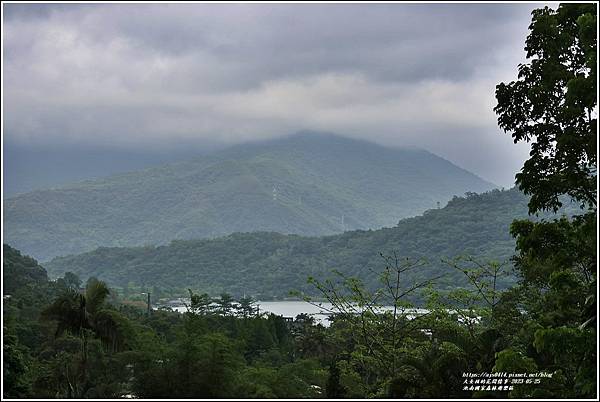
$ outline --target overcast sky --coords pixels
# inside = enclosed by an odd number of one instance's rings
[[[66,148],[81,146],[153,152],[171,147],[201,148],[208,143],[235,143],[281,136],[304,129],[335,132],[345,136],[368,139],[386,145],[423,147],[500,185],[509,187],[527,155],[529,147],[516,144],[496,127],[494,88],[497,82],[515,80],[517,64],[524,61],[524,42],[534,4],[148,4],[25,5],[4,4],[4,140],[22,147],[62,146]]]

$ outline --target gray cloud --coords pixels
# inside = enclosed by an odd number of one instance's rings
[[[540,5],[502,4],[145,4],[90,4],[84,5],[4,4],[4,136],[22,144],[95,144],[120,148],[159,148],[174,142],[200,145],[206,141],[232,143],[278,136],[302,129],[332,131],[389,145],[422,146],[500,184],[508,185],[527,154],[527,146],[515,146],[508,135],[499,133],[493,112],[495,84],[516,78],[516,66],[524,56],[523,47],[532,9]]]

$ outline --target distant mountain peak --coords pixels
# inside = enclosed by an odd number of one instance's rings
[[[164,244],[176,239],[189,239],[221,236],[236,232],[264,231],[308,235],[332,234],[354,229],[372,229],[395,225],[400,219],[417,215],[468,191],[480,192],[494,188],[492,184],[438,156],[422,150],[386,147],[369,142],[325,132],[304,130],[287,137],[259,142],[237,145],[196,159],[73,184],[60,188],[23,194],[5,200],[4,221],[4,237],[10,243],[41,260],[57,256],[91,250],[99,246],[132,246],[148,244]]]
[[[366,144],[374,146],[383,146],[377,143],[361,138],[357,138],[340,134],[338,133],[324,131],[310,130],[301,130],[282,138],[283,140],[288,139],[294,140],[317,141],[332,141],[360,144]]]

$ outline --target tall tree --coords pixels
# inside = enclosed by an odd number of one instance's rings
[[[88,281],[84,294],[70,288],[43,311],[41,315],[44,319],[57,321],[56,337],[66,332],[85,338],[87,330],[91,331],[103,341],[109,349],[115,351],[120,349],[124,346],[123,329],[127,325],[124,318],[115,311],[104,308],[105,301],[110,291],[104,282],[95,279]]]
[[[529,62],[518,65],[518,79],[507,84],[501,82],[496,88],[498,124],[506,132],[511,133],[515,143],[522,141],[531,142],[530,157],[516,176],[516,182],[521,190],[531,196],[529,207],[531,214],[541,210],[557,210],[561,206],[560,195],[567,194],[583,205],[596,206],[597,121],[596,74],[597,38],[596,24],[597,10],[594,4],[569,4],[560,4],[556,10],[546,7],[534,10],[525,48]]]
[[[257,311],[256,302],[251,296],[244,296],[238,300],[238,304],[235,307],[239,316],[246,318],[251,317],[255,315]]]
[[[218,305],[218,313],[224,316],[228,316],[232,315],[233,310],[234,306],[233,304],[235,300],[230,294],[224,292],[219,295],[221,296],[213,301]]]
[[[515,266],[521,277],[519,292],[526,321],[520,343],[497,354],[495,368],[501,371],[523,371],[523,366],[535,371],[544,370],[555,374],[545,387],[514,390],[513,397],[594,397],[596,392],[596,361],[595,296],[597,289],[596,215],[597,205],[596,179],[597,175],[597,99],[596,95],[597,9],[595,4],[569,4],[560,4],[556,11],[548,7],[532,11],[532,21],[525,48],[529,62],[519,65],[518,81],[497,85],[496,94],[498,104],[495,109],[500,127],[511,134],[514,140],[531,142],[530,157],[516,176],[518,187],[531,196],[529,204],[530,214],[545,210],[558,210],[563,196],[581,204],[581,215],[541,222],[518,220],[511,225],[511,233],[517,240]]]

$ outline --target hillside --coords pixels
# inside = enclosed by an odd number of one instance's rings
[[[444,205],[453,195],[473,191],[478,192],[491,189],[493,185],[439,157],[423,150],[387,148],[370,143],[326,134],[304,133],[282,139],[236,146],[193,160],[95,180],[86,181],[55,189],[36,191],[6,199],[4,206],[4,240],[40,260],[46,260],[55,256],[86,252],[101,246],[133,246],[165,244],[175,239],[213,238],[236,232],[267,231],[305,235],[327,235],[355,229],[369,229],[395,225],[399,219],[416,215],[436,206],[437,201]]]
[[[22,254],[17,250],[5,244],[3,246],[3,291],[6,296],[21,288],[26,287],[34,287],[44,283],[48,280],[47,273],[45,269],[39,265],[37,261],[30,257]]]
[[[251,294],[259,297],[286,296],[290,290],[312,290],[306,283],[308,275],[323,278],[329,276],[332,269],[363,278],[372,284],[376,279],[368,269],[379,271],[383,266],[379,251],[388,254],[396,251],[403,256],[424,256],[431,263],[408,280],[427,278],[446,271],[449,275],[438,282],[441,288],[452,288],[463,282],[462,275],[448,268],[440,262],[441,258],[452,257],[467,253],[487,259],[505,260],[514,253],[514,240],[510,237],[508,229],[513,219],[527,217],[527,198],[516,189],[504,191],[496,190],[487,193],[454,198],[444,208],[429,210],[422,215],[400,221],[396,227],[377,230],[355,231],[324,237],[306,237],[273,233],[239,233],[211,240],[174,241],[169,246],[129,248],[101,248],[85,254],[55,259],[45,265],[52,276],[62,275],[66,271],[75,272],[83,278],[96,276],[115,286],[154,286],[167,290],[181,289],[188,287],[214,293],[225,291],[235,294]]]

